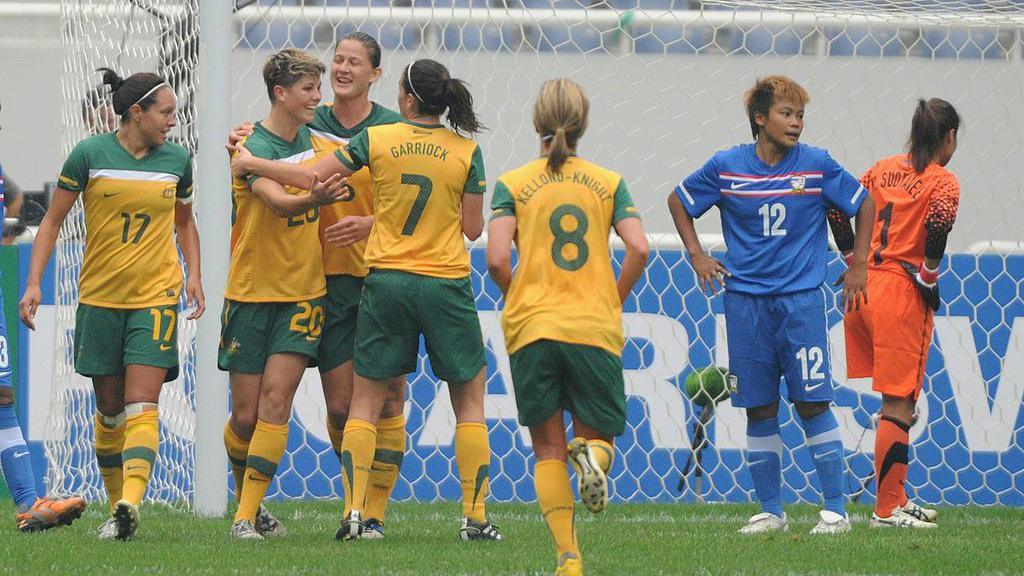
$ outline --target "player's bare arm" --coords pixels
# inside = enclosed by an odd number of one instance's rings
[[[311,181],[306,185],[309,189],[309,194],[295,195],[287,193],[281,184],[271,178],[259,178],[252,183],[252,190],[270,209],[276,215],[282,217],[289,217],[302,214],[313,208],[340,200],[346,192],[344,188],[343,179],[337,174],[333,175],[325,181],[321,182],[316,174],[313,174]]]
[[[374,222],[374,215],[347,215],[326,229],[324,233],[325,240],[334,247],[346,247],[356,243],[368,237],[372,229]]]
[[[238,145],[232,159],[231,168],[233,176],[241,178],[251,174],[272,179],[284,185],[307,190],[314,175],[326,177],[338,175],[341,179],[352,174],[352,170],[347,167],[333,154],[326,154],[314,164],[310,165],[296,164],[259,158],[251,154],[244,145]]]
[[[489,223],[488,232],[488,239],[486,251],[486,258],[489,275],[501,291],[503,295],[507,294],[512,278],[511,253],[511,247],[516,233],[517,221],[516,217],[511,213],[493,218]]]
[[[640,218],[634,217],[620,219],[614,226],[615,230],[624,243],[626,252],[617,282],[617,290],[621,301],[625,302],[642,273],[649,257],[649,244]]]
[[[174,216],[175,233],[188,271],[185,288],[188,304],[192,310],[187,319],[198,319],[205,311],[205,296],[202,285],[200,246],[199,236],[191,204],[182,202],[176,202]]]
[[[463,192],[462,197],[461,209],[462,215],[462,230],[464,235],[471,241],[478,239],[482,233],[483,229],[483,194]]]
[[[19,314],[21,322],[31,330],[35,330],[34,318],[42,298],[40,285],[43,273],[50,256],[54,249],[59,232],[68,214],[78,198],[78,193],[59,187],[54,191],[48,210],[41,223],[34,240],[30,260],[30,269],[23,296],[19,305]]]
[[[848,268],[836,282],[843,285],[843,307],[847,310],[859,310],[861,306],[868,304],[867,281],[867,261],[874,219],[875,206],[871,197],[867,196],[859,208],[856,217],[856,229],[852,254],[848,261]]]
[[[708,295],[715,295],[725,284],[725,278],[732,275],[721,262],[705,252],[695,228],[693,219],[686,210],[675,193],[670,193],[668,200],[668,205],[675,227],[681,238],[689,256],[701,289]]]

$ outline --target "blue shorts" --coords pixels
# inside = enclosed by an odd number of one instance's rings
[[[13,387],[12,373],[13,371],[10,344],[8,337],[5,313],[3,313],[4,307],[4,302],[2,293],[0,293],[0,387],[4,387],[9,388]]]
[[[785,377],[789,400],[796,402],[831,402],[834,397],[830,368],[825,306],[825,291],[820,288],[790,294],[758,296],[726,291],[724,300],[730,372],[737,377],[736,390],[731,392],[733,406],[744,408],[764,406],[780,400],[780,377]]]

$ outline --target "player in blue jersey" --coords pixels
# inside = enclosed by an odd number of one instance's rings
[[[36,480],[27,446],[18,422],[14,403],[13,370],[2,293],[0,293],[0,467],[16,507],[16,521],[19,530],[28,532],[48,529],[56,526],[69,524],[80,516],[86,505],[85,501],[79,497],[60,499],[45,497],[39,499],[36,489]],[[4,185],[3,170],[0,166],[0,224],[4,219]]]
[[[782,441],[779,432],[780,377],[785,377],[787,393],[798,413],[817,472],[826,505],[812,534],[832,534],[850,531],[843,495],[844,450],[837,421],[829,406],[834,396],[828,357],[825,280],[827,243],[826,210],[832,207],[857,218],[856,243],[850,267],[845,274],[844,305],[857,308],[866,297],[866,264],[874,208],[867,191],[824,150],[799,143],[808,94],[790,78],[775,75],[759,80],[744,98],[755,142],[717,153],[704,166],[683,180],[669,196],[669,208],[701,285],[710,294],[723,284],[730,373],[735,376],[732,403],[747,410],[747,464],[761,509],[740,532],[749,534],[788,529],[788,520],[780,505]],[[719,207],[727,252],[723,263],[705,253],[692,222],[714,206]]]

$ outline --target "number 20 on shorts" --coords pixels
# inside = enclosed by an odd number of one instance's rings
[[[320,336],[324,319],[324,314],[323,307],[318,305],[312,305],[309,301],[296,302],[296,305],[300,310],[291,317],[289,329],[294,332],[305,335],[309,339],[315,339]]]

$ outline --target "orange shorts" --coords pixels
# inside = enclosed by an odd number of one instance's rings
[[[858,311],[847,312],[844,320],[846,344],[847,374],[849,378],[873,378],[872,389],[885,395],[917,399],[921,390],[933,327],[933,312],[925,304],[913,282],[906,274],[882,270],[870,270],[867,284],[869,303]]]

